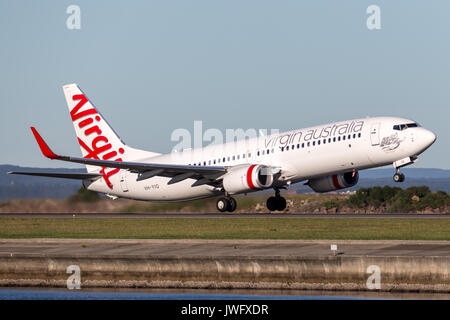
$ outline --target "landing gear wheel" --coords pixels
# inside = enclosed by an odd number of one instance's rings
[[[403,182],[405,179],[405,175],[401,173],[395,173],[393,177],[394,182]]]
[[[230,205],[228,199],[224,198],[219,198],[216,203],[216,207],[218,211],[223,212],[227,211]]]
[[[269,197],[266,203],[267,207],[269,211],[281,211],[285,210],[286,206],[286,199],[280,196],[276,196],[278,197]]]
[[[284,197],[278,197],[276,198],[277,200],[277,209],[278,211],[282,211],[285,210],[287,205],[286,200]]]
[[[276,211],[278,208],[277,203],[278,205],[277,198],[272,196],[267,199],[266,205],[269,211]]]
[[[228,206],[227,210],[228,212],[232,212],[236,209],[237,205],[237,203],[235,199],[231,197],[229,198],[228,199]]]

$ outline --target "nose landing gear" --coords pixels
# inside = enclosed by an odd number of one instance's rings
[[[393,178],[394,182],[403,182],[405,180],[405,176],[402,172],[401,174],[400,171],[397,167],[397,171],[394,175]]]
[[[277,189],[275,189],[275,196],[269,197],[267,200],[266,205],[269,211],[282,211],[286,209],[286,200],[285,198],[280,196],[280,191]]]

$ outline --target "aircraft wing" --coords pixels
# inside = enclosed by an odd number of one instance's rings
[[[132,172],[139,173],[138,180],[143,180],[155,176],[175,177],[173,183],[189,178],[193,178],[198,180],[204,178],[214,180],[226,173],[226,167],[216,166],[196,166],[169,164],[148,163],[120,161],[114,161],[85,158],[57,155],[51,150],[34,127],[30,127],[42,152],[47,158],[71,162],[97,166],[124,169]]]
[[[91,173],[69,173],[47,172],[36,172],[16,171],[12,171],[7,173],[10,174],[26,175],[35,176],[52,177],[56,178],[77,179],[81,180],[86,179],[90,179],[94,180],[101,177],[102,175],[103,174]]]

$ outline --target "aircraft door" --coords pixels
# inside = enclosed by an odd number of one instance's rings
[[[120,170],[120,175],[121,173],[120,180],[120,184],[123,192],[127,192],[129,191],[128,188],[127,180],[128,172],[127,170]]]
[[[375,146],[380,144],[380,123],[373,123],[371,127],[370,136],[370,138],[372,146]]]

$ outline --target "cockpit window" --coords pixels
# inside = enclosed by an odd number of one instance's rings
[[[417,123],[408,123],[406,124],[394,125],[393,128],[394,130],[398,130],[400,131],[404,130],[408,128],[418,127],[421,126]]]

